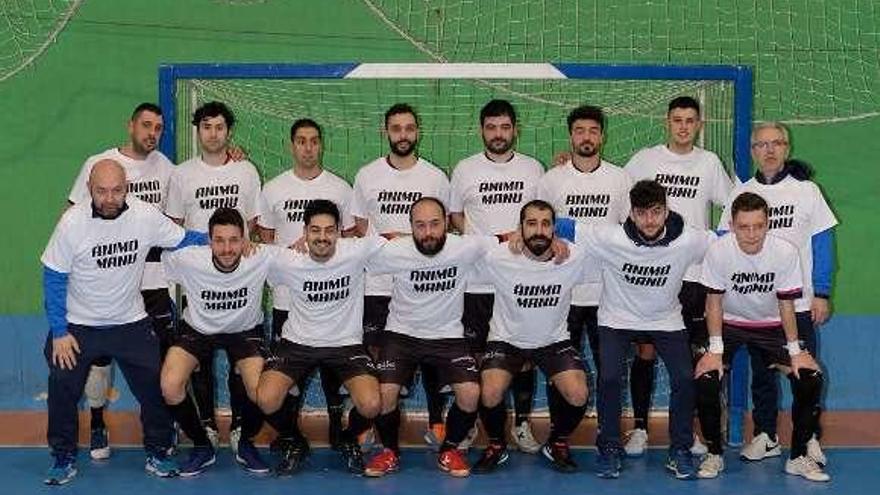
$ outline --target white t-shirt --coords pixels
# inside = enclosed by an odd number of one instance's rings
[[[836,226],[838,222],[816,184],[810,181],[801,181],[789,176],[775,184],[766,185],[759,182],[754,178],[736,187],[732,192],[719,222],[719,230],[730,230],[730,205],[737,196],[743,192],[753,192],[763,197],[770,207],[770,230],[776,235],[788,241],[799,249],[803,283],[803,297],[795,302],[796,311],[802,312],[810,309],[814,292],[812,280],[813,261],[812,244],[812,236]]]
[[[456,165],[452,173],[451,186],[450,213],[465,213],[465,234],[490,235],[502,234],[518,229],[521,206],[536,198],[536,189],[544,170],[541,164],[532,157],[515,152],[509,161],[501,163],[490,160],[483,151],[462,160]],[[493,287],[482,285],[471,285],[467,291],[473,293],[492,293]]]
[[[473,275],[476,262],[482,258],[489,246],[497,245],[497,239],[493,237],[448,235],[442,251],[433,256],[422,255],[417,249],[411,236],[390,241],[369,263],[368,272],[393,273],[393,288],[386,330],[422,339],[441,339],[464,338],[464,329],[461,321],[463,310],[465,285]]]
[[[377,235],[363,238],[338,239],[334,256],[328,261],[321,263],[315,261],[307,254],[297,253],[287,250],[276,259],[276,268],[270,271],[268,280],[271,285],[284,285],[290,288],[291,308],[282,330],[282,338],[298,344],[315,347],[336,347],[363,344],[363,321],[364,271],[368,260],[376,254],[386,241]]]
[[[681,313],[681,307],[678,297],[686,270],[692,265],[701,261],[709,245],[716,238],[713,233],[684,226],[681,235],[664,246],[640,246],[631,240],[622,226],[606,225],[576,226],[576,241],[588,254],[587,266],[597,264],[601,275],[602,293],[598,313],[599,325],[621,330],[676,331],[685,329]]]
[[[481,282],[488,282],[495,286],[493,313],[489,326],[488,341],[505,342],[522,349],[535,349],[568,339],[567,317],[571,301],[571,289],[584,278],[583,251],[576,246],[570,246],[570,256],[562,264],[557,264],[552,260],[544,262],[534,260],[522,254],[511,254],[507,242],[490,248],[482,262],[478,263],[479,270],[477,276]]]
[[[352,189],[345,181],[325,169],[317,176],[310,180],[302,180],[289,169],[266,183],[260,195],[258,224],[262,227],[275,230],[275,245],[288,246],[301,237],[304,229],[303,215],[306,205],[314,199],[323,199],[333,201],[340,211],[342,228],[347,229],[355,224],[349,210],[352,193]],[[287,312],[290,306],[288,290],[283,285],[273,289],[273,307]]]
[[[184,219],[184,226],[188,229],[201,232],[207,232],[210,217],[218,207],[236,208],[242,215],[246,223],[259,215],[258,199],[260,192],[260,178],[255,167],[248,161],[231,162],[220,166],[211,166],[202,161],[200,157],[195,157],[178,166],[171,178],[166,209],[166,214],[171,217]]]
[[[162,260],[171,281],[181,284],[186,291],[188,304],[183,311],[183,319],[198,332],[207,335],[238,333],[252,329],[263,322],[262,299],[263,287],[275,259],[283,248],[267,245],[261,245],[252,255],[242,258],[238,267],[230,273],[223,273],[214,266],[211,246],[194,246],[171,252],[163,252]]]
[[[797,249],[790,243],[773,235],[767,235],[761,251],[753,255],[747,254],[740,249],[733,234],[727,234],[711,245],[702,264],[702,274],[701,283],[711,290],[722,292],[723,320],[727,324],[748,328],[777,327],[782,323],[777,300],[798,295],[802,289],[802,277]]]
[[[624,222],[630,213],[629,192],[632,186],[632,180],[623,169],[603,160],[595,170],[589,173],[580,172],[570,161],[565,165],[552,168],[539,181],[537,192],[537,197],[551,204],[559,218],[571,218],[579,224],[619,224]],[[601,284],[595,282],[575,286],[571,304],[579,306],[598,306],[601,293]]]
[[[119,163],[125,171],[129,195],[151,204],[163,212],[167,196],[168,186],[174,166],[163,154],[157,151],[151,151],[144,160],[136,160],[121,153],[119,149],[114,147],[96,155],[89,157],[82,166],[81,170],[72,187],[68,199],[73,204],[90,203],[91,199],[87,184],[93,165],[101,160],[111,159]],[[167,284],[161,263],[156,260],[145,265],[141,288],[145,290],[165,288]]]
[[[68,323],[90,326],[122,325],[146,318],[143,299],[139,291],[147,252],[153,247],[175,247],[183,239],[185,232],[156,208],[129,195],[126,201],[129,207],[113,220],[106,220],[93,216],[91,203],[79,203],[68,209],[61,218],[41,258],[43,264],[54,271],[68,273],[67,318]]]
[[[683,155],[677,154],[669,150],[665,143],[651,147],[642,149],[634,155],[626,165],[625,169],[635,181],[646,179],[655,180],[666,187],[668,207],[682,216],[686,225],[702,230],[710,228],[710,203],[721,207],[727,199],[733,185],[720,160],[716,154],[695,146],[691,152]],[[700,275],[700,265],[696,265],[687,271],[685,280],[698,282]]]
[[[409,213],[412,203],[422,197],[435,197],[447,205],[449,201],[449,182],[442,170],[420,157],[414,166],[405,170],[398,170],[389,164],[387,157],[383,156],[362,167],[355,177],[351,213],[355,217],[369,220],[368,235],[396,232],[410,233]],[[366,295],[391,296],[391,277],[387,275],[367,276]]]

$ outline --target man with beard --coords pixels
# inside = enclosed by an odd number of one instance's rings
[[[699,102],[688,96],[681,96],[669,101],[666,123],[668,139],[666,143],[643,149],[636,153],[624,167],[634,180],[655,180],[666,188],[669,208],[681,215],[686,225],[699,229],[710,229],[710,205],[723,206],[732,188],[732,183],[717,155],[695,145],[702,126]],[[642,342],[637,345],[637,354],[632,364],[630,377],[631,395],[635,420],[634,430],[629,433],[625,448],[627,455],[640,457],[646,450],[648,439],[648,414],[655,373],[656,351],[650,342]],[[698,262],[686,272],[679,297],[685,326],[693,345],[705,341],[706,331],[704,313],[707,290],[699,283],[700,269]],[[705,453],[705,448],[695,437],[693,445],[695,453]]]
[[[818,356],[816,328],[828,319],[830,312],[829,298],[831,294],[835,261],[834,244],[834,231],[838,222],[818,186],[811,180],[811,172],[805,164],[797,160],[789,160],[790,142],[787,128],[778,122],[765,122],[754,127],[751,139],[753,160],[758,166],[755,176],[734,189],[730,201],[742,192],[754,192],[766,200],[770,209],[769,229],[774,234],[792,243],[798,249],[803,273],[803,295],[794,302],[798,334],[806,348],[813,356]],[[756,461],[781,455],[781,451],[776,434],[778,407],[778,384],[776,374],[767,368],[769,364],[761,353],[750,347],[752,366],[752,381],[754,432],[753,440],[742,448],[740,456],[746,460]],[[824,466],[827,461],[817,437],[810,439],[807,444],[807,454],[817,465]],[[731,222],[731,209],[728,205],[722,214],[719,226],[724,229]],[[817,404],[815,433],[820,434],[819,421],[820,409]]]
[[[160,477],[175,476],[178,466],[166,455],[171,443],[171,418],[164,404],[159,384],[160,344],[145,310],[139,287],[148,251],[153,247],[183,247],[199,237],[184,231],[152,206],[128,195],[125,170],[119,163],[105,158],[93,165],[87,182],[92,201],[79,203],[68,209],[61,218],[42,256],[45,306],[50,329],[44,352],[49,367],[48,388],[48,440],[54,460],[45,480],[46,484],[59,485],[71,481],[76,474],[77,408],[91,364],[97,357],[108,356],[117,362],[141,408],[146,454],[145,471]]]
[[[480,111],[480,126],[485,150],[459,162],[453,170],[450,208],[452,225],[459,233],[503,236],[518,229],[518,216],[523,205],[536,197],[536,188],[544,169],[537,160],[514,150],[517,133],[517,119],[514,107],[507,100],[491,100]],[[532,367],[514,375],[513,388],[515,418],[511,432],[520,450],[536,454],[542,447],[534,438],[529,421],[535,389],[536,373]],[[485,285],[470,284],[465,295],[464,324],[466,334],[475,353],[482,353],[485,349],[493,305],[493,287]]]
[[[413,204],[410,213],[412,236],[398,239],[388,243],[370,263],[368,270],[393,274],[394,280],[389,317],[377,363],[382,395],[382,412],[375,422],[384,449],[370,460],[365,471],[366,476],[380,477],[399,469],[399,431],[401,414],[398,405],[401,388],[410,385],[417,365],[437,369],[443,385],[451,385],[455,398],[446,419],[446,435],[441,447],[438,463],[440,469],[456,477],[469,476],[470,467],[464,454],[457,448],[466,437],[476,420],[479,401],[479,374],[476,361],[468,348],[461,319],[465,286],[477,261],[482,258],[488,244],[497,244],[495,237],[473,237],[447,236],[447,213],[442,202],[432,197],[422,197]]]
[[[283,285],[290,289],[290,312],[282,330],[282,337],[260,378],[257,401],[272,425],[279,431],[282,460],[277,471],[282,474],[290,474],[301,468],[304,453],[292,447],[290,426],[277,416],[294,385],[302,388],[303,382],[317,367],[328,369],[338,376],[349,393],[354,405],[349,414],[348,428],[341,435],[340,450],[348,470],[354,474],[363,474],[364,463],[357,437],[371,427],[372,420],[381,410],[380,392],[374,365],[363,344],[362,316],[365,267],[386,242],[378,235],[355,239],[340,239],[340,214],[335,204],[328,200],[318,199],[309,203],[304,210],[305,237],[308,253],[289,253],[279,258],[268,279],[272,286]]]
[[[196,127],[201,154],[181,164],[175,169],[170,181],[166,210],[166,214],[179,224],[196,231],[207,232],[209,218],[217,208],[224,207],[238,210],[246,222],[248,236],[253,232],[258,214],[258,199],[260,192],[260,178],[253,164],[246,160],[234,161],[229,154],[229,142],[235,123],[234,113],[224,104],[213,100],[197,108],[193,115],[192,125]],[[213,360],[200,363],[199,370],[193,376],[193,390],[202,420],[206,425],[213,445],[217,443],[217,430],[214,411],[214,375]],[[230,433],[230,444],[233,450],[237,448],[242,407],[248,401],[241,377],[232,371],[228,377],[232,423]]]
[[[248,399],[242,409],[241,434],[234,458],[248,473],[267,474],[270,469],[261,458],[252,441],[262,425],[263,416],[256,404],[256,390],[263,364],[261,351],[263,314],[261,306],[264,285],[278,250],[265,247],[248,257],[243,257],[247,244],[243,219],[236,209],[218,207],[209,220],[210,246],[201,246],[163,253],[162,261],[170,280],[180,284],[188,295],[188,304],[183,313],[180,330],[163,363],[161,381],[163,396],[177,422],[194,444],[189,459],[181,468],[180,476],[195,476],[215,462],[215,451],[200,420],[194,403],[185,391],[191,375],[200,363],[212,359],[215,350],[225,350],[230,365],[243,379]]]
[[[548,396],[551,425],[550,436],[541,451],[557,471],[569,473],[578,469],[569,452],[568,437],[583,419],[588,393],[584,363],[579,353],[571,344],[566,328],[566,314],[570,305],[572,288],[584,279],[583,251],[573,245],[568,259],[555,264],[553,249],[555,214],[551,205],[541,200],[534,200],[521,207],[519,233],[522,240],[521,252],[514,253],[506,243],[492,248],[480,266],[479,281],[491,283],[495,286],[494,308],[481,369],[481,400],[480,417],[488,438],[488,445],[473,470],[480,473],[491,472],[508,460],[505,426],[507,413],[503,398],[514,377],[527,364],[539,367],[557,392]]]
[[[576,108],[569,113],[567,120],[570,136],[571,151],[570,160],[563,165],[552,168],[543,176],[538,186],[537,196],[554,206],[557,216],[570,218],[582,225],[601,224],[619,225],[625,221],[629,212],[629,201],[628,194],[633,182],[627,173],[615,165],[602,159],[600,155],[604,141],[605,115],[599,107],[587,105]],[[572,302],[567,321],[569,334],[573,345],[582,353],[584,348],[583,338],[585,329],[597,372],[600,367],[597,315],[601,285],[597,281],[575,287],[572,297]]]
[[[695,479],[696,473],[690,448],[693,441],[693,421],[694,401],[691,352],[677,296],[685,273],[692,264],[700,262],[714,235],[685,225],[681,215],[668,209],[665,188],[655,181],[643,180],[635,184],[629,194],[631,209],[629,217],[623,226],[607,224],[578,226],[576,239],[598,265],[601,275],[602,290],[598,312],[600,369],[598,376],[598,404],[599,421],[597,475],[604,478],[618,478],[623,454],[620,434],[622,362],[632,341],[648,340],[654,342],[669,373],[670,385],[669,425],[671,444],[666,466],[678,479]]]
[[[449,181],[440,169],[417,155],[419,136],[419,119],[414,108],[403,102],[390,107],[385,113],[384,124],[390,152],[361,168],[355,178],[351,212],[355,219],[357,235],[377,234],[390,238],[410,231],[409,214],[412,203],[422,197],[428,196],[436,198],[446,205],[449,195]],[[392,288],[391,275],[367,275],[364,314],[364,341],[373,354],[380,345],[380,335],[386,325]],[[431,368],[422,367],[422,378],[427,398],[429,422],[442,426],[442,419],[445,402],[437,384],[438,378]],[[443,432],[429,429],[426,438],[442,441]]]

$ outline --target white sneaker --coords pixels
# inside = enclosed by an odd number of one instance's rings
[[[781,455],[781,448],[776,437],[772,439],[765,433],[761,433],[755,437],[748,444],[744,445],[740,452],[740,456],[743,460],[754,461],[759,461],[769,457],[776,457]]]
[[[241,438],[241,427],[237,427],[237,428],[230,430],[230,437],[229,444],[230,442],[230,447],[234,455],[237,455],[238,451],[238,445]]]
[[[809,457],[817,464],[821,467],[825,467],[827,464],[827,459],[821,448],[821,446],[817,438],[814,435],[807,443],[807,456]]]
[[[785,466],[785,472],[791,475],[797,475],[811,481],[822,482],[830,481],[830,476],[822,470],[822,469],[813,459],[806,455],[797,458],[787,460]]]
[[[210,426],[205,426],[205,430],[209,440],[209,441],[216,452],[219,441],[219,434],[217,430]]]
[[[476,425],[469,430],[468,434],[463,441],[458,444],[457,449],[461,451],[467,452],[473,443],[476,439],[478,434],[478,430]]]
[[[711,454],[706,454],[698,469],[698,478],[705,479],[712,479],[717,477],[724,470],[725,466],[723,458],[721,455]]]
[[[632,457],[638,457],[644,455],[648,444],[648,435],[646,430],[638,428],[627,433],[628,438],[624,446],[624,450],[627,456]]]
[[[695,433],[693,443],[690,449],[691,454],[695,456],[704,456],[708,454],[708,448],[705,444],[701,442],[700,438]]]
[[[519,450],[526,453],[535,454],[541,450],[542,446],[534,437],[531,429],[530,422],[525,421],[517,426],[512,426],[511,433]]]

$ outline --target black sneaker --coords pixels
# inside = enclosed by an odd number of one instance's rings
[[[558,441],[545,444],[542,448],[542,453],[551,463],[552,467],[559,472],[570,473],[577,471],[578,467],[576,463],[572,459],[568,443],[563,441]]]
[[[481,457],[473,467],[472,472],[480,474],[490,473],[508,461],[509,455],[505,445],[497,444],[492,444],[491,442],[483,452]]]
[[[355,442],[340,442],[339,447],[339,451],[341,454],[349,472],[356,475],[363,475],[365,470],[365,464],[362,452],[360,446]]]
[[[276,476],[290,476],[301,470],[302,467],[310,452],[310,448],[308,442],[304,440],[300,440],[282,439],[277,442],[277,448],[280,454],[280,460],[275,469]]]

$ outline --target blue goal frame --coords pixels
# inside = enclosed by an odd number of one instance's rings
[[[699,65],[591,64],[569,63],[500,64],[486,63],[445,64],[437,63],[365,64],[353,63],[307,64],[220,63],[216,64],[188,63],[184,64],[162,64],[159,68],[159,104],[163,111],[165,125],[159,148],[173,162],[177,162],[177,102],[175,97],[177,82],[182,79],[332,79],[355,78],[466,79],[552,79],[625,80],[695,80],[730,81],[734,86],[733,148],[735,173],[743,183],[751,177],[751,164],[750,141],[753,105],[753,71],[751,67],[740,65]],[[748,355],[742,350],[735,356],[729,379],[729,416],[728,435],[730,444],[739,445],[743,442],[742,429],[743,417],[748,405]]]

